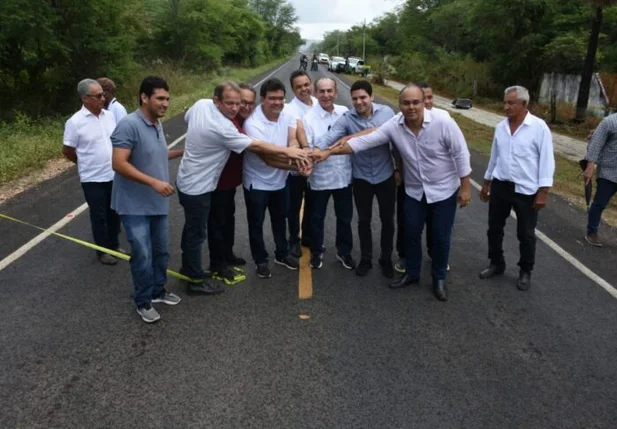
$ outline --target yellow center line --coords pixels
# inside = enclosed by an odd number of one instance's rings
[[[299,283],[298,287],[299,299],[302,300],[311,299],[313,295],[312,270],[310,266],[310,257],[311,255],[309,247],[303,247],[302,257],[300,258],[299,265]],[[300,212],[300,218],[299,222],[300,228],[300,239],[302,236],[302,225],[304,213],[304,199],[303,199]]]

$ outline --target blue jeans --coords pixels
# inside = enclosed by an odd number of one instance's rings
[[[182,264],[181,273],[189,277],[198,279],[204,276],[204,272],[202,268],[202,250],[206,237],[207,222],[209,217],[211,202],[211,193],[192,195],[185,194],[178,190],[179,201],[184,210],[185,218],[181,241],[182,259]]]
[[[288,256],[288,252],[289,248],[286,236],[287,218],[289,203],[289,195],[287,185],[283,188],[275,191],[269,191],[244,188],[244,192],[247,214],[249,230],[249,242],[253,259],[256,264],[267,263],[269,254],[266,250],[263,235],[263,227],[266,209],[268,209],[270,217],[273,236],[275,244],[275,257],[278,259],[283,259]]]
[[[169,227],[167,215],[148,216],[130,215],[122,215],[121,219],[125,229],[127,239],[131,246],[131,255],[130,264],[134,287],[132,298],[138,308],[150,303],[152,299],[160,297],[164,292],[164,287],[167,280],[167,269],[169,258]]]
[[[311,190],[312,207],[311,220],[311,253],[316,254],[322,253],[322,249],[324,238],[324,226],[328,203],[331,195],[333,197],[336,220],[336,242],[337,253],[342,257],[350,255],[353,245],[353,241],[352,228],[351,224],[353,215],[353,195],[352,186],[349,185],[345,188],[330,190]]]
[[[120,228],[120,218],[117,214],[111,207],[111,198],[113,181],[108,182],[85,182],[81,183],[85,198],[88,205],[91,225],[94,241],[97,245],[114,250],[119,247],[118,237]],[[97,255],[101,256],[103,252],[96,251]]]
[[[617,192],[617,183],[605,179],[599,178],[597,180],[597,187],[596,192],[588,213],[587,233],[590,234],[597,233],[601,218],[601,214],[608,204],[613,195]]]
[[[432,268],[431,273],[434,280],[445,280],[447,273],[447,267],[449,256],[451,237],[456,211],[458,190],[447,199],[434,203],[428,204],[424,195],[420,202],[406,195],[404,207],[405,213],[405,235],[406,273],[413,278],[420,278],[422,255],[421,237],[423,229],[429,217],[431,218],[432,232]]]

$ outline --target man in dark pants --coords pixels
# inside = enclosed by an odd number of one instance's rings
[[[588,213],[587,233],[585,237],[587,242],[596,247],[601,247],[603,244],[598,235],[598,231],[602,213],[617,190],[617,114],[612,114],[602,120],[593,134],[589,143],[585,159],[588,161],[587,167],[583,174],[588,183],[593,177],[594,168],[598,165],[596,193]]]
[[[208,221],[208,243],[210,254],[210,270],[213,278],[229,281],[234,281],[236,273],[229,267],[241,266],[247,264],[244,259],[236,256],[233,251],[233,247],[235,239],[235,198],[237,186],[242,185],[242,154],[231,152],[228,160],[221,174],[216,190],[212,192],[211,201],[211,208]],[[254,89],[250,84],[242,83],[240,87],[241,102],[239,112],[232,121],[240,133],[244,133],[242,126],[253,111],[255,106],[256,94]]]
[[[379,260],[383,276],[391,279],[394,275],[391,257],[393,248],[395,197],[394,165],[389,144],[381,146],[351,155],[353,183],[353,193],[358,215],[358,230],[361,252],[361,258],[356,270],[357,276],[365,276],[372,267],[373,240],[371,226],[374,196],[377,198],[381,223],[381,254]],[[322,150],[327,149],[343,137],[382,125],[394,116],[393,110],[387,106],[373,102],[372,85],[366,80],[355,81],[350,90],[354,108],[341,116],[327,133],[316,140],[315,146]]]
[[[290,172],[288,179],[289,196],[290,194],[288,221],[290,254],[299,259],[302,255],[301,244],[306,247],[310,247],[310,224],[311,202],[307,184],[307,178],[296,172]],[[309,148],[304,136],[302,119],[307,112],[311,110],[313,106],[317,104],[317,99],[312,96],[312,86],[311,79],[305,71],[299,70],[293,72],[290,76],[290,85],[295,96],[285,107],[285,111],[295,116],[297,121],[296,136],[300,148]],[[300,225],[300,217],[303,199],[304,203],[302,225]],[[302,228],[302,243],[300,243],[300,228]]]
[[[393,289],[403,288],[419,282],[422,258],[421,237],[427,218],[432,216],[433,234],[433,253],[432,264],[433,292],[439,301],[446,301],[448,297],[445,281],[447,274],[447,262],[449,257],[452,227],[454,223],[457,201],[462,208],[470,202],[470,173],[469,152],[463,135],[455,122],[424,110],[424,92],[416,85],[411,84],[402,89],[399,95],[400,113],[372,132],[354,137],[332,149],[311,155],[317,162],[331,155],[361,152],[380,145],[394,144],[398,150],[404,165],[405,183],[405,217],[406,273],[388,286]]]
[[[92,79],[84,79],[79,83],[77,88],[78,94],[83,104],[80,110],[67,120],[65,127],[62,152],[65,157],[78,165],[78,171],[85,198],[88,203],[92,230],[94,241],[97,245],[111,249],[118,249],[119,244],[118,237],[120,226],[120,219],[116,212],[111,208],[112,189],[114,174],[112,167],[112,145],[110,137],[114,130],[116,123],[114,116],[111,112],[103,108],[105,103],[104,91],[99,83]],[[117,258],[97,250],[97,257],[102,264],[109,265],[117,264]]]
[[[555,166],[551,131],[544,121],[528,112],[529,94],[526,88],[519,86],[506,88],[504,96],[504,107],[507,117],[496,126],[489,162],[480,194],[481,200],[489,203],[488,249],[489,267],[480,272],[480,278],[487,279],[502,274],[505,270],[505,260],[503,254],[504,225],[513,208],[517,216],[517,235],[519,242],[520,258],[518,264],[520,268],[517,289],[524,291],[529,290],[531,273],[535,260],[535,230],[539,210],[546,206],[549,190],[552,185]]]

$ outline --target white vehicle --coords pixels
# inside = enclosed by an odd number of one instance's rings
[[[355,69],[356,66],[359,61],[362,61],[362,59],[357,57],[349,57],[348,59],[350,68]]]
[[[344,65],[346,60],[342,57],[337,56],[333,56],[330,60],[328,68],[329,71],[333,71],[334,73],[337,69],[337,66],[340,64]]]
[[[324,53],[320,53],[318,56],[318,62],[321,64],[329,64],[330,59],[328,55]]]

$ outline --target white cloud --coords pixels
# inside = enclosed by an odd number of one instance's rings
[[[346,30],[355,25],[361,24],[365,18],[368,24],[375,18],[387,12],[392,11],[398,6],[402,4],[404,0],[288,0],[294,7],[299,18],[298,23],[302,37],[309,40],[322,39],[325,32],[339,29]]]

